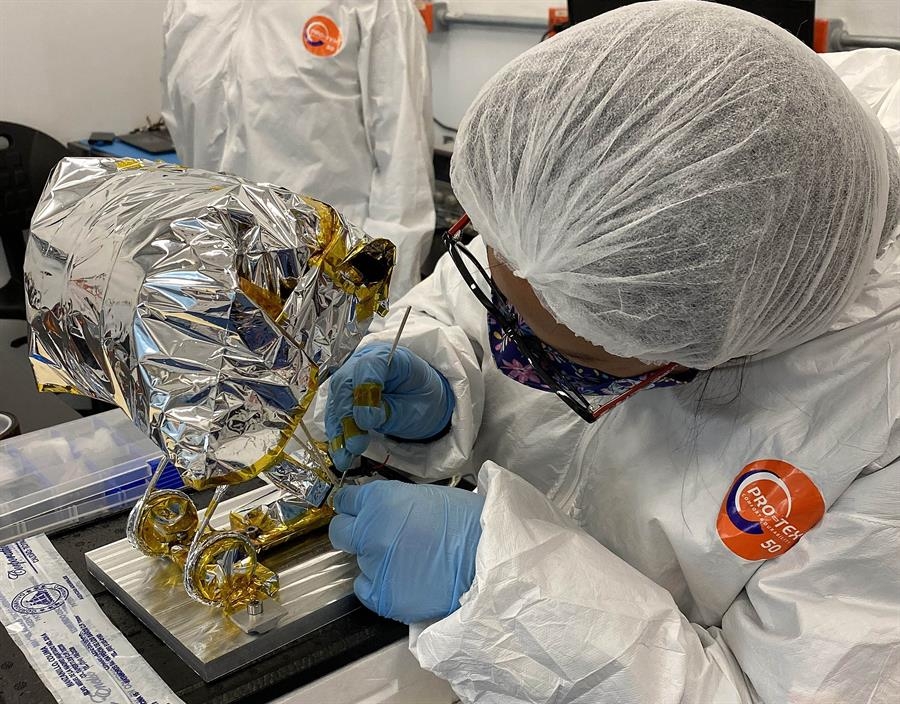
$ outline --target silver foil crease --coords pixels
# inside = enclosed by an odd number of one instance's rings
[[[265,471],[265,476],[275,486],[292,494],[294,498],[300,500],[301,504],[307,507],[320,507],[325,501],[332,485],[324,478],[318,476],[312,468],[316,465],[311,462],[305,465],[294,462],[289,459],[280,459]]]
[[[373,313],[385,313],[394,249],[389,241],[371,239],[325,204],[272,185],[258,185],[230,176],[145,161],[89,158],[62,160],[50,178],[34,214],[25,265],[32,366],[40,389],[83,394],[120,406],[165,452],[191,487],[239,483],[272,466],[280,486],[304,497],[316,484],[314,472],[292,464],[290,473],[279,470],[282,452],[318,387],[352,352],[368,329]]]

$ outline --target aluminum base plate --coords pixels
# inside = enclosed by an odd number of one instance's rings
[[[190,600],[183,588],[180,570],[169,560],[143,556],[124,539],[86,553],[88,571],[175,652],[203,679],[208,682],[234,671],[360,607],[353,594],[353,581],[359,572],[354,557],[333,549],[324,530],[264,554],[260,562],[279,574],[280,588],[276,601],[287,611],[274,629],[260,635],[250,635],[244,632],[219,610]],[[212,522],[214,529],[227,527],[229,510],[252,506],[278,494],[274,487],[263,487],[223,502],[217,510]]]

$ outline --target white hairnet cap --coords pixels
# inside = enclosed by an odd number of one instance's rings
[[[484,87],[460,125],[451,168],[454,191],[485,240],[516,275],[527,280],[550,313],[578,335],[616,355],[709,368],[736,357],[795,346],[822,333],[855,296],[898,219],[898,157],[884,130],[824,63],[801,42],[773,24],[733,8],[691,0],[668,0],[629,5],[566,31],[513,60]]]

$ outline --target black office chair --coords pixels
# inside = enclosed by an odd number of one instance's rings
[[[68,153],[65,146],[42,132],[23,125],[0,121],[0,237],[11,277],[10,281],[0,289],[0,319],[25,319],[24,275],[25,237],[36,205],[46,181],[55,165]],[[15,346],[23,343],[21,338],[13,342]]]

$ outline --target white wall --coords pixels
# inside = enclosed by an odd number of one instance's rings
[[[507,29],[502,30],[480,27],[455,27],[446,32],[432,34],[429,43],[429,56],[432,72],[433,110],[435,118],[448,125],[457,126],[466,110],[483,84],[509,61],[538,43],[542,32],[533,30]]]
[[[454,25],[448,30],[437,30],[429,36],[429,56],[432,72],[434,117],[442,122],[455,127],[483,84],[506,63],[539,42],[543,30],[498,28],[461,25]],[[552,2],[545,0],[448,0],[448,11],[453,14],[465,13],[538,18],[546,21],[548,7],[564,7],[567,1]],[[443,138],[453,136],[441,128],[435,127],[435,147],[449,149],[453,147]]]
[[[896,0],[816,0],[816,17],[843,19],[847,29],[852,34],[858,35],[891,36],[896,37],[900,36],[900,2]]]
[[[467,13],[501,15],[510,15],[526,17],[537,17],[543,19],[547,19],[547,11],[549,7],[567,7],[567,0],[558,0],[554,2],[547,0],[446,0],[449,12],[454,13]]]
[[[159,81],[162,50],[161,22],[165,0],[0,0],[0,120],[22,123],[38,129],[63,142],[87,137],[93,131],[125,132],[144,123],[147,115],[154,119],[159,117],[161,99]]]

